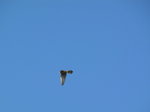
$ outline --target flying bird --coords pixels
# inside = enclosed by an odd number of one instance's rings
[[[74,72],[72,70],[64,71],[66,70],[61,70],[60,73],[60,77],[61,85],[65,85],[64,84],[67,74],[72,74]]]

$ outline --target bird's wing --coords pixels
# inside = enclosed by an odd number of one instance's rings
[[[60,79],[61,85],[65,85],[64,84],[66,78],[66,74],[61,74]]]

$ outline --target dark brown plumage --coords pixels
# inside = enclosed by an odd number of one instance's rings
[[[72,70],[64,71],[66,70],[61,70],[60,73],[61,74],[60,77],[61,85],[64,85],[67,74],[68,72],[68,74],[72,74],[74,72]]]

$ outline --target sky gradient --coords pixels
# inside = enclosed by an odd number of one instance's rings
[[[3,0],[0,3],[0,112],[150,112],[150,40],[150,9],[148,0],[138,1],[115,1],[77,0],[42,0],[44,1],[36,0],[17,1]],[[70,69],[74,71],[73,75],[68,75],[64,86],[60,86],[59,74],[59,70],[66,70]]]

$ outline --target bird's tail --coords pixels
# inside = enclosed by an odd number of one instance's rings
[[[74,72],[72,70],[68,70],[67,72],[68,74],[72,74]]]

